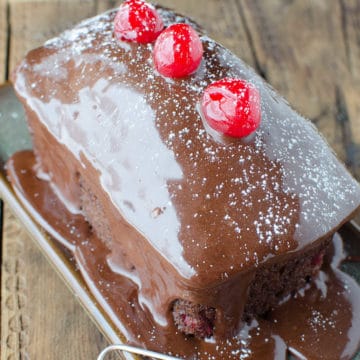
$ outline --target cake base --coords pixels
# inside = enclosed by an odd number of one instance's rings
[[[93,234],[82,216],[71,214],[56,196],[47,182],[37,179],[34,171],[35,159],[31,151],[16,153],[8,162],[8,174],[17,194],[32,215],[42,226],[71,251],[89,288],[99,303],[130,344],[189,359],[233,359],[286,359],[287,350],[300,358],[319,359],[351,359],[360,345],[360,286],[349,276],[338,269],[343,256],[341,239],[337,234],[334,238],[332,258],[320,273],[313,285],[282,304],[264,318],[254,320],[243,328],[238,336],[223,342],[216,342],[212,339],[205,341],[185,336],[177,332],[173,324],[163,327],[154,322],[148,310],[141,307],[137,299],[137,287],[131,280],[112,272],[107,263],[108,248]]]

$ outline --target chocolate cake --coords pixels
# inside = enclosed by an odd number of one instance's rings
[[[200,34],[203,51],[198,67],[187,75],[164,76],[153,57],[154,43],[129,42],[114,34],[114,19],[118,10],[113,10],[84,22],[28,53],[13,75],[14,88],[24,105],[36,155],[38,176],[46,180],[71,212],[82,214],[108,249],[107,261],[113,272],[130,279],[137,285],[139,303],[151,313],[154,322],[164,327],[173,321],[181,332],[201,338],[226,339],[236,334],[244,323],[267,312],[306,286],[319,271],[327,247],[337,229],[354,214],[360,204],[360,187],[341,164],[313,125],[294,111],[264,80],[232,53],[208,37],[196,23],[158,6],[157,11],[166,29],[176,22],[189,25]],[[261,122],[249,136],[235,137],[216,131],[208,124],[201,106],[202,96],[210,85],[225,78],[242,79],[258,90],[260,101]]]

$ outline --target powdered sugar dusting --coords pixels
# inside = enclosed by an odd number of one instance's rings
[[[177,20],[189,23],[199,31],[204,47],[204,57],[198,71],[190,77],[175,80],[162,77],[153,68],[153,44],[141,45],[117,41],[113,34],[114,10],[84,22],[75,28],[46,43],[41,61],[33,65],[29,62],[22,64],[29,77],[17,82],[19,92],[31,91],[35,100],[30,105],[35,112],[42,114],[50,131],[58,137],[61,126],[66,128],[61,130],[62,140],[72,152],[85,154],[101,172],[105,189],[126,219],[142,232],[156,248],[175,247],[189,268],[195,269],[200,282],[204,275],[209,282],[217,281],[238,272],[258,265],[276,255],[298,250],[331,231],[360,204],[360,189],[338,161],[311,123],[301,117],[241,60],[206,36],[198,26],[165,10],[159,9],[166,27]],[[255,134],[246,139],[228,139],[208,128],[199,111],[199,100],[205,88],[211,83],[225,77],[243,78],[257,87],[261,95],[262,123]],[[145,223],[143,214],[123,206],[116,194],[124,183],[132,184],[134,197],[140,201],[135,209],[148,208]],[[101,92],[90,103],[103,105],[94,109],[86,109],[79,96],[85,89],[92,94],[102,81]],[[125,153],[120,145],[135,126],[138,136],[132,137],[133,147]],[[44,105],[57,100],[54,112],[60,114],[59,119],[49,120]],[[95,142],[98,131],[114,151],[106,157],[101,141]],[[33,88],[32,70],[38,75],[49,72],[54,66],[51,81],[43,76]],[[155,229],[159,221],[163,221],[162,234],[168,240],[161,247]],[[127,119],[117,110],[117,106],[129,106]],[[165,170],[172,167],[179,169],[175,176],[167,176]],[[155,116],[146,116],[141,112],[143,103]],[[171,162],[164,161],[162,153],[171,153]],[[129,167],[135,169],[131,176],[121,169]],[[118,158],[125,162],[120,166],[112,166],[110,172],[108,164],[118,164]],[[183,268],[171,257],[170,261],[183,273]],[[155,172],[161,183],[154,182],[150,172]],[[153,209],[165,209],[158,215],[153,217]],[[129,90],[137,96],[125,97]],[[88,124],[98,124],[95,132]],[[176,215],[169,217],[171,210]],[[104,99],[111,93],[111,99]],[[166,199],[158,194],[166,194]]]

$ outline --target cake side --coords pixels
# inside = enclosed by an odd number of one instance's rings
[[[91,200],[87,206],[85,201],[95,195],[109,224],[102,229],[103,222],[95,226],[113,252],[109,260],[115,271],[118,264],[123,265],[122,253],[139,254],[136,266],[143,274],[132,277],[149,289],[142,289],[144,305],[156,307],[154,314],[161,314],[179,297],[196,303],[225,309],[236,307],[236,317],[224,323],[238,326],[247,297],[247,291],[258,267],[298,256],[331,235],[359,206],[360,192],[358,185],[337,160],[313,126],[297,114],[239,59],[207,37],[202,37],[205,51],[203,63],[197,73],[184,80],[168,80],[154,72],[152,65],[152,45],[136,45],[115,41],[112,31],[113,11],[84,23],[29,54],[16,73],[14,80],[16,90],[27,105],[36,151],[52,182],[65,198],[91,218]],[[263,122],[253,138],[248,141],[232,141],[217,136],[207,129],[198,110],[198,101],[204,88],[210,83],[225,76],[245,78],[257,86],[261,93]],[[50,147],[59,159],[66,153],[75,165],[66,179],[63,175],[63,164],[48,154]],[[229,286],[239,294],[237,301],[223,296],[208,295],[210,290],[218,294]],[[159,9],[166,24],[181,19],[169,11]],[[147,283],[146,270],[156,268],[156,278]],[[125,230],[126,237],[118,237]],[[156,299],[165,294],[159,303]],[[54,152],[54,144],[60,148]],[[170,282],[172,290],[166,289]]]

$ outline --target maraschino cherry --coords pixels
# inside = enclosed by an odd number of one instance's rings
[[[179,23],[171,25],[160,34],[155,43],[154,50],[154,61],[155,67],[159,73],[166,77],[179,78],[189,75],[195,72],[201,63],[203,52],[203,48],[202,43],[196,31],[188,24]]]
[[[150,43],[156,40],[156,39],[163,29],[164,25],[162,20],[155,8],[151,5],[142,0],[126,0],[121,4],[114,21],[114,28],[115,34],[118,39],[131,42],[146,43]]]
[[[250,83],[241,79],[225,78],[209,85],[205,90],[201,100],[201,110],[204,117],[211,128],[225,135],[239,138],[248,136],[256,130],[260,124],[261,118],[260,95],[256,87]]]

